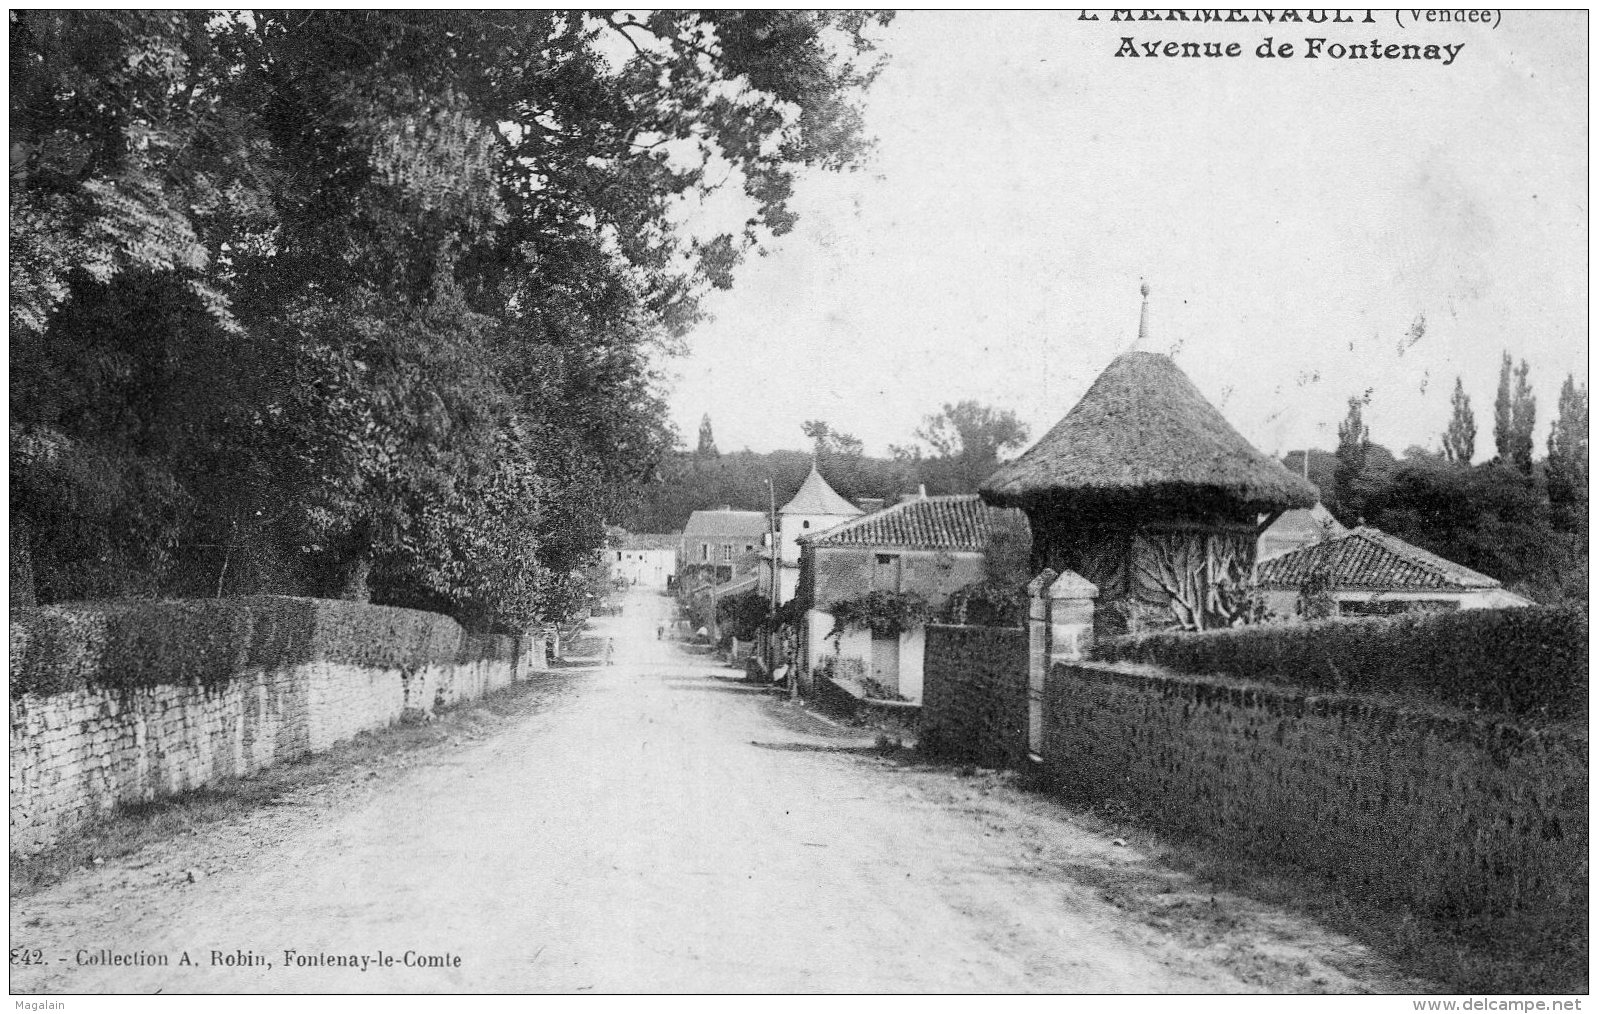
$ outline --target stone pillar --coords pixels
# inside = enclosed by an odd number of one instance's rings
[[[547,671],[546,646],[545,636],[541,627],[532,627],[522,635],[520,647],[521,649],[515,679],[519,680],[528,679],[530,672]]]
[[[1098,590],[1094,584],[1072,571],[1066,571],[1058,576],[1048,588],[1049,624],[1049,664],[1080,661],[1086,658],[1092,643],[1095,606]]]
[[[1028,726],[1027,733],[1029,755],[1035,761],[1043,760],[1045,691],[1049,668],[1058,663],[1082,661],[1091,647],[1097,586],[1070,570],[1060,574],[1046,569],[1028,584],[1029,606]]]
[[[1028,714],[1027,745],[1029,755],[1034,762],[1041,760],[1043,733],[1043,693],[1049,665],[1049,625],[1050,601],[1047,594],[1057,575],[1053,570],[1045,569],[1027,585],[1029,604],[1028,625],[1029,637],[1027,710]]]

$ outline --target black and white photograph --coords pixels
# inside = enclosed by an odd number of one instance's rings
[[[17,1011],[143,1010],[202,995],[1064,994],[1093,1012],[1141,998],[1163,1011],[1249,993],[1358,1011],[1580,1011],[1589,990],[1589,12],[1449,9],[727,10],[9,9],[9,986]]]

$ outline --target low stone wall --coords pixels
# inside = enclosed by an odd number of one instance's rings
[[[478,697],[544,667],[542,638],[468,637],[448,617],[336,601],[265,598],[208,603],[145,603],[121,606],[61,606],[11,613],[10,828],[13,854],[41,851],[123,804],[154,800],[319,751],[368,729]],[[243,643],[226,645],[220,631]]]
[[[923,704],[920,719],[920,748],[934,755],[993,767],[1022,766],[1027,760],[1027,684],[1028,634],[1023,629],[930,625],[926,629]]]
[[[1206,838],[1236,852],[1289,862],[1330,875],[1350,896],[1408,904],[1441,915],[1561,909],[1573,920],[1584,917],[1587,894],[1588,818],[1588,734],[1584,720],[1535,727],[1393,698],[1316,693],[1216,677],[1181,676],[1141,667],[1085,663],[1053,666],[1046,687],[1044,765],[1066,795],[1086,800],[1121,799],[1172,831]]]
[[[915,702],[885,700],[869,697],[859,683],[846,678],[816,677],[814,698],[818,705],[838,717],[860,727],[875,729],[891,734],[916,736],[919,732],[922,704]]]

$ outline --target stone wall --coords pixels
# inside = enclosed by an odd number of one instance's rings
[[[1323,694],[1214,677],[1179,676],[1142,668],[1085,663],[1052,667],[1046,687],[1044,759],[1049,774],[1066,794],[1084,800],[1122,800],[1176,833],[1199,836],[1232,851],[1289,862],[1329,875],[1350,896],[1406,904],[1441,915],[1560,909],[1576,919],[1586,909],[1588,840],[1588,736],[1584,720],[1535,727],[1388,697]]]
[[[269,653],[240,646],[235,667],[202,679],[182,678],[181,656],[216,650],[215,637],[196,630],[186,652],[181,627],[164,631],[161,657],[172,669],[127,679],[128,634],[108,628],[96,607],[59,607],[12,614],[10,729],[10,829],[13,854],[38,852],[124,804],[154,800],[319,751],[365,730],[386,726],[406,716],[477,698],[544,667],[542,639],[465,636],[448,618],[349,603],[260,599],[245,604],[250,612],[302,619],[293,644],[277,643]],[[350,641],[407,621],[429,628],[424,647],[404,656]],[[141,606],[138,627],[189,604],[152,603]],[[65,687],[53,693],[18,687]]]
[[[920,747],[934,755],[997,767],[1024,765],[1027,757],[1027,675],[1028,635],[1023,629],[929,625],[926,629]]]

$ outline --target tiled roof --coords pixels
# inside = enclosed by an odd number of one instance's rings
[[[757,511],[725,510],[700,510],[692,513],[684,528],[684,537],[727,537],[731,538],[758,537],[766,533],[769,526],[766,513]]]
[[[850,545],[973,551],[983,550],[1000,519],[1010,514],[1023,519],[1022,513],[990,506],[974,495],[924,497],[907,500],[818,534],[801,537],[800,541],[813,546],[846,546]]]
[[[676,550],[681,547],[682,533],[629,533],[615,549],[639,551],[646,550]]]
[[[779,510],[779,514],[830,515],[849,517],[861,515],[862,511],[838,494],[825,480],[813,466],[811,471],[791,500]]]
[[[1261,587],[1285,590],[1299,588],[1312,573],[1325,573],[1339,590],[1377,591],[1426,590],[1464,590],[1498,588],[1500,582],[1422,549],[1372,527],[1361,527],[1257,564],[1256,579]]]

